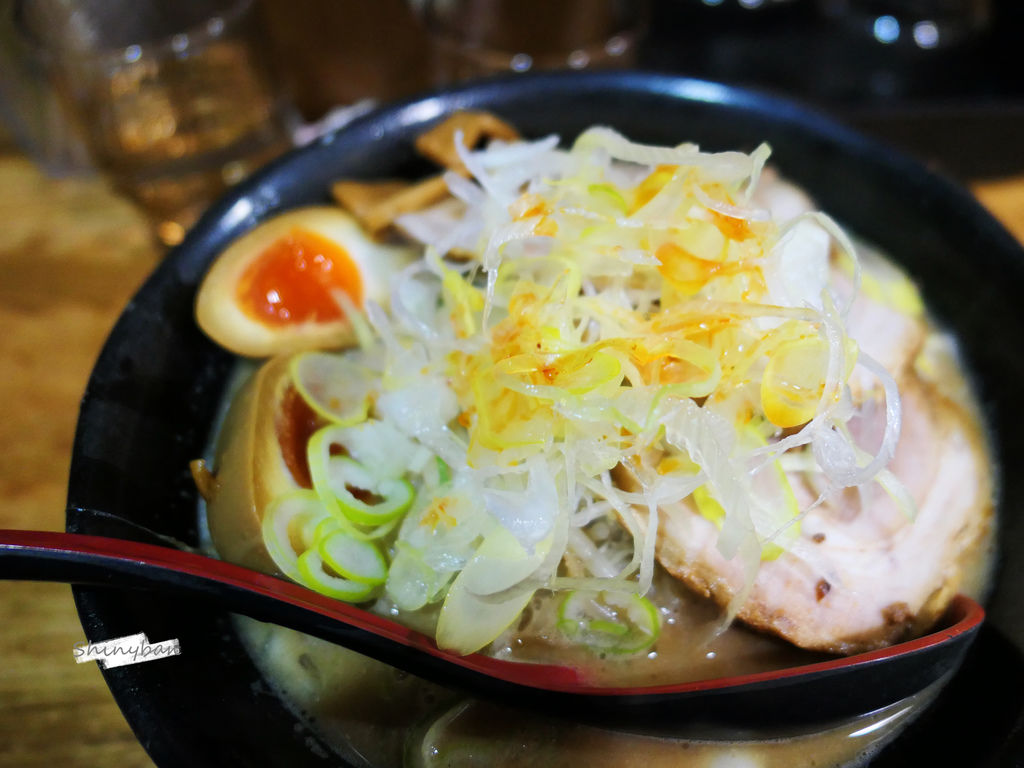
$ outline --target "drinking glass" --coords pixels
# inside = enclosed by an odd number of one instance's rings
[[[541,69],[571,69],[625,67],[635,63],[636,48],[646,26],[648,5],[646,0],[464,0],[418,0],[412,4],[417,8],[429,34],[432,51],[432,75],[435,83],[442,84],[473,77],[509,72],[523,72]]]
[[[69,117],[77,123],[95,164],[109,175],[115,186],[137,202],[151,219],[157,239],[174,246],[206,206],[230,185],[290,146],[291,111],[265,64],[263,41],[251,0],[24,0],[18,8],[20,27],[45,59],[49,76]]]

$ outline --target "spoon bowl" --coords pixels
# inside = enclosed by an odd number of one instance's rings
[[[696,718],[733,725],[824,721],[874,710],[918,692],[956,668],[985,618],[981,605],[964,595],[957,596],[937,630],[918,639],[868,653],[761,673],[638,687],[611,687],[591,685],[583,668],[507,661],[476,653],[460,656],[439,649],[431,638],[384,617],[316,593],[297,584],[199,554],[136,541],[69,533],[0,530],[0,578],[66,582],[164,590],[215,602],[218,607],[312,634],[416,675],[482,697],[554,713],[571,712],[584,719],[646,725]]]

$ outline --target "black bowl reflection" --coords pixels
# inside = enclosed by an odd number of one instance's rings
[[[963,190],[903,156],[790,103],[706,82],[637,73],[548,74],[484,82],[386,108],[279,160],[229,194],[211,210],[146,283],[117,324],[98,361],[83,400],[70,477],[67,523],[68,531],[146,540],[141,527],[194,545],[197,541],[196,496],[187,463],[203,452],[233,360],[198,332],[191,315],[195,290],[210,261],[225,244],[276,211],[326,200],[330,182],[340,176],[373,178],[421,174],[425,169],[413,154],[412,138],[440,115],[461,108],[487,108],[516,124],[525,135],[559,134],[569,138],[594,123],[610,124],[634,139],[665,144],[696,140],[706,150],[751,149],[766,139],[773,147],[773,161],[785,175],[810,191],[824,210],[892,255],[917,280],[934,315],[960,337],[990,424],[996,426],[995,450],[1002,467],[1022,467],[1022,412],[1016,400],[1024,388],[1024,357],[1017,352],[1024,330],[1024,255],[1019,244]],[[174,659],[107,670],[104,675],[126,717],[147,750],[160,766],[337,765],[353,758],[334,754],[273,694],[242,651],[228,614],[171,598],[79,587],[74,594],[88,638],[96,641],[144,631],[151,641],[180,638],[182,654]],[[1005,558],[989,608],[990,618],[965,666],[936,706],[878,759],[878,764],[920,763],[930,755],[935,764],[982,764],[1024,756],[1018,734],[1022,712],[1024,625],[1017,606],[1022,605],[1024,520],[1012,514],[1022,498],[1022,478],[1007,471],[1000,494]],[[951,740],[951,722],[975,723]],[[990,680],[995,693],[979,696]]]

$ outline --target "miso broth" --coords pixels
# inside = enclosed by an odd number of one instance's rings
[[[237,616],[236,625],[245,648],[272,687],[302,720],[349,761],[356,757],[373,768],[466,768],[500,766],[507,768],[542,766],[573,768],[661,768],[786,768],[864,765],[935,699],[945,681],[940,681],[916,695],[869,714],[807,730],[784,733],[770,730],[730,732],[708,726],[693,726],[655,734],[634,734],[575,723],[470,699],[334,645],[288,629]],[[741,644],[741,640],[732,636],[726,642]]]

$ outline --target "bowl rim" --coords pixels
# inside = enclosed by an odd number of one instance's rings
[[[710,81],[652,72],[631,71],[535,73],[492,78],[420,94],[373,110],[348,124],[278,158],[230,190],[202,216],[180,245],[174,248],[143,285],[130,305],[144,303],[157,294],[160,286],[171,275],[187,284],[197,284],[213,255],[241,233],[273,213],[284,210],[271,187],[290,168],[315,159],[340,141],[357,146],[377,139],[390,127],[406,128],[427,123],[455,109],[485,106],[495,95],[525,97],[541,94],[551,95],[567,89],[606,96],[624,92],[683,102],[698,102],[760,116],[783,128],[815,136],[854,158],[904,176],[909,187],[930,186],[933,195],[946,201],[979,228],[979,236],[1024,257],[1024,252],[1017,240],[960,185],[898,150],[855,131],[821,111],[775,94]],[[122,314],[101,353],[87,387],[75,440],[68,494],[67,531],[89,534],[89,516],[81,514],[92,507],[78,496],[85,480],[76,460],[89,436],[82,431],[90,405],[89,395],[100,367],[114,358],[117,329],[126,321]],[[164,734],[155,733],[133,689],[105,671],[104,675],[114,697],[138,737],[146,730],[145,748],[157,763],[175,764]],[[75,600],[87,637],[92,640],[109,634],[108,625],[92,589],[75,588]]]

